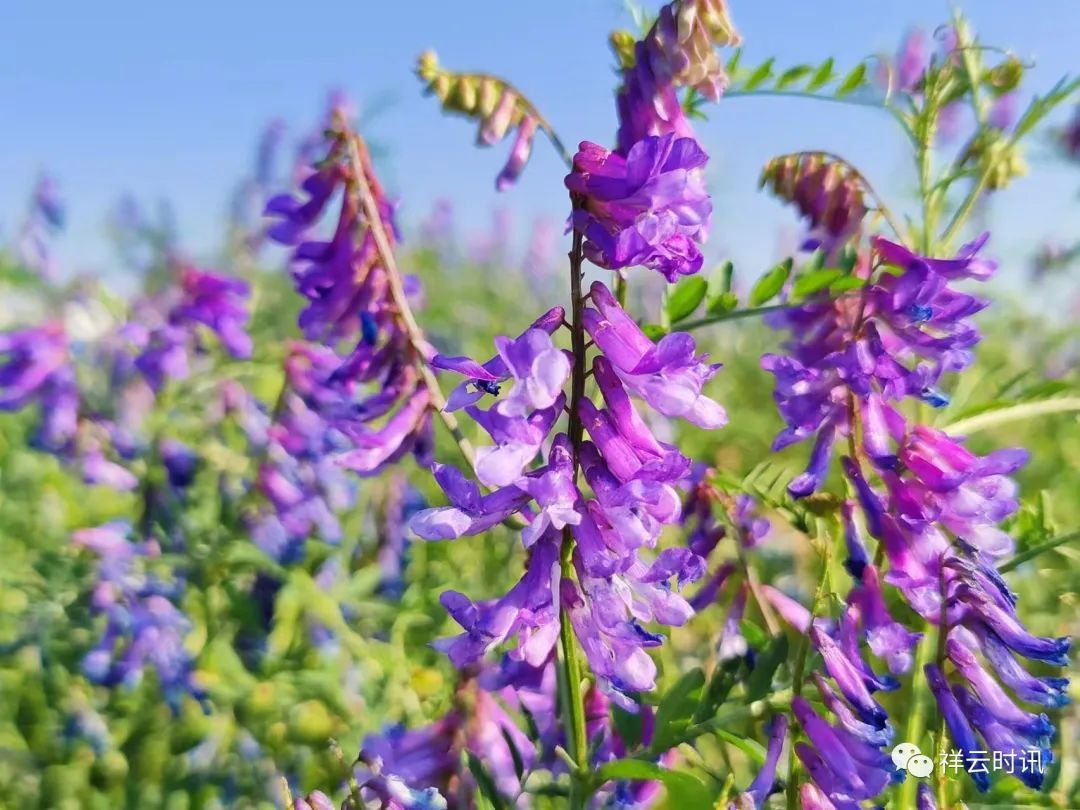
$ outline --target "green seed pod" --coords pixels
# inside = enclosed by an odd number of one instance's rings
[[[1002,95],[1016,89],[1023,77],[1025,68],[1023,64],[1015,56],[1009,56],[1005,61],[988,71],[984,77],[984,84],[996,95]]]

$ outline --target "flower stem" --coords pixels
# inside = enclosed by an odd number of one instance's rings
[[[569,613],[560,598],[560,640],[564,705],[563,712],[570,752],[576,764],[577,772],[571,774],[570,810],[584,809],[588,794],[587,764],[588,744],[581,687],[582,670]],[[583,321],[584,300],[582,292],[583,236],[575,230],[569,255],[571,308],[571,343],[573,362],[567,431],[572,448],[573,476],[575,483],[578,475],[580,449],[583,438],[583,426],[578,406],[585,393],[586,371],[586,340]],[[572,560],[574,541],[571,529],[564,527],[560,558],[562,579],[573,579]],[[572,203],[576,207],[579,201],[572,196]]]
[[[369,180],[370,160],[365,143],[359,134],[346,129],[344,135],[347,141],[349,157],[361,206],[387,277],[392,298],[417,361],[417,369],[429,393],[431,406],[453,437],[462,455],[471,467],[475,470],[475,453],[470,441],[465,437],[455,416],[444,410],[447,403],[434,372],[428,362],[429,345],[412,312],[406,296],[394,253],[384,227],[378,205]]]
[[[1039,556],[1043,553],[1073,541],[1080,539],[1080,531],[1075,531],[1046,540],[1012,557],[998,566],[998,571],[1003,574],[1013,570],[1026,562]]]

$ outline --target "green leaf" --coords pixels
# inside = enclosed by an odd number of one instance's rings
[[[777,89],[783,89],[791,85],[796,83],[804,77],[810,74],[814,69],[808,65],[798,65],[783,72],[777,80],[776,85]]]
[[[659,324],[644,324],[641,328],[644,333],[650,340],[657,341],[669,333],[670,330]]]
[[[773,678],[779,666],[787,660],[788,654],[788,641],[786,636],[780,635],[775,637],[766,649],[757,656],[754,668],[747,682],[746,702],[750,703],[763,698],[771,691]]]
[[[667,790],[669,807],[677,807],[681,810],[711,810],[713,799],[711,793],[701,781],[689,773],[673,771],[651,762],[629,759],[625,759],[607,763],[598,770],[598,776],[602,784],[610,780],[661,781]]]
[[[852,69],[842,81],[836,91],[835,96],[840,97],[848,95],[860,87],[864,80],[867,68],[865,61]]]
[[[992,427],[1018,421],[1025,421],[1035,418],[1059,413],[1080,412],[1080,395],[1042,400],[1027,401],[1015,404],[1009,403],[1001,403],[967,418],[962,418],[941,428],[949,433],[965,435]]]
[[[507,806],[505,801],[499,792],[492,777],[483,764],[472,752],[467,752],[468,766],[482,795],[487,799],[496,810],[503,810]]]
[[[751,306],[759,306],[767,302],[779,294],[790,275],[793,263],[791,258],[789,257],[774,267],[759,279],[751,291],[748,299]]]
[[[737,48],[725,67],[725,72],[730,76],[736,75],[741,57],[742,53],[742,48]]]
[[[766,632],[755,623],[744,618],[740,623],[740,631],[750,645],[756,649],[760,649],[766,647],[769,642],[769,637]]]
[[[800,299],[812,295],[828,288],[834,283],[842,279],[851,278],[844,275],[844,270],[837,268],[824,268],[807,273],[803,273],[796,277],[791,290],[793,298]]]
[[[811,92],[816,91],[829,82],[833,77],[833,72],[834,60],[830,57],[823,63],[817,69],[806,86],[806,91]]]
[[[865,286],[867,280],[853,276],[845,275],[829,285],[830,293],[838,294],[859,289]]]
[[[650,746],[653,751],[662,752],[667,750],[682,731],[688,726],[697,704],[693,696],[705,683],[705,676],[700,668],[696,667],[683,675],[665,694],[656,711],[653,740]]]
[[[774,58],[770,58],[753,71],[746,81],[742,89],[751,90],[764,83],[772,74],[772,70],[775,60]]]
[[[693,716],[693,722],[699,722],[712,718],[720,707],[726,700],[731,690],[737,681],[744,664],[743,658],[733,658],[718,664],[714,669]]]
[[[671,323],[676,323],[692,314],[704,298],[706,294],[708,284],[705,278],[696,275],[685,278],[676,285],[666,301],[666,311]]]
[[[613,724],[617,733],[629,750],[633,750],[641,744],[643,731],[643,714],[639,711],[634,713],[628,712],[614,705],[611,714]]]
[[[718,729],[713,729],[713,733],[717,736],[736,747],[743,752],[754,761],[756,765],[760,766],[764,763],[766,755],[766,750],[761,744],[754,740],[739,736],[725,729]]]
[[[521,754],[511,734],[506,728],[502,728],[501,731],[511,755],[515,772],[519,782],[524,778],[525,770],[524,762]]]

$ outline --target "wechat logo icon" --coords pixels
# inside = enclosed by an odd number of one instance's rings
[[[928,756],[922,754],[918,746],[912,743],[901,743],[894,747],[891,753],[891,757],[894,764],[899,770],[905,770],[916,778],[924,778],[930,776],[934,769],[933,760]]]

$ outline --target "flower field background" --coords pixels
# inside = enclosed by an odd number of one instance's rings
[[[1052,313],[994,276],[994,201],[1024,192],[1024,158],[1034,149],[1080,180],[1080,83],[1028,86],[1022,59],[982,41],[959,14],[933,36],[910,35],[890,58],[802,65],[742,63],[737,11],[718,0],[675,0],[610,38],[615,70],[611,130],[572,148],[509,78],[453,71],[429,51],[417,60],[419,87],[461,124],[461,150],[472,133],[507,156],[494,182],[512,199],[533,150],[555,148],[566,161],[566,206],[515,241],[504,219],[478,237],[455,228],[453,202],[412,201],[430,215],[402,224],[350,100],[336,93],[300,139],[271,124],[237,190],[218,256],[192,257],[167,215],[126,200],[109,219],[118,261],[138,283],[122,294],[56,260],[66,214],[62,178],[41,177],[0,255],[0,808],[16,808],[861,807],[1080,807],[1080,730],[1069,641],[1080,620],[1080,335],[1073,304]],[[695,125],[742,94],[872,106],[910,142],[914,194],[887,202],[843,156],[815,151],[776,156],[746,195],[769,194],[788,207],[801,238],[774,267],[738,268],[703,246],[725,226],[713,208]],[[1028,265],[1007,271],[1079,296],[1077,247],[1030,244]],[[924,779],[891,752],[909,742],[935,761]]]

